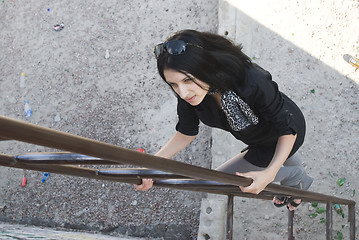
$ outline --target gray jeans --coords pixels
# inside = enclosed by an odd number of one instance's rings
[[[306,171],[302,165],[302,161],[296,152],[295,154],[286,160],[283,165],[278,172],[273,182],[280,182],[281,185],[293,187],[306,190],[309,188],[314,179],[307,175]],[[246,152],[244,152],[227,161],[215,170],[231,174],[235,174],[236,172],[245,173],[251,171],[261,171],[265,169],[265,168],[255,166],[243,158]]]

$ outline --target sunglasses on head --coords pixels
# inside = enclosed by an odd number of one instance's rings
[[[183,54],[186,50],[187,45],[189,45],[201,48],[203,47],[191,43],[187,43],[182,40],[174,40],[166,42],[156,45],[154,49],[154,53],[157,60],[164,52],[166,52],[171,55],[179,55]]]

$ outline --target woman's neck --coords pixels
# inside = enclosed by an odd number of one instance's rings
[[[222,109],[221,98],[221,94],[219,93],[217,93],[210,96],[215,100],[215,101],[217,105],[220,109]]]

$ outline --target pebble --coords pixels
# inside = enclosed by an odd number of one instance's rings
[[[77,217],[79,217],[83,215],[87,210],[85,209],[83,209],[79,211],[74,215]]]
[[[59,112],[55,117],[54,120],[55,122],[59,122],[61,119]]]
[[[108,48],[105,53],[105,59],[108,59],[110,56]]]
[[[136,201],[138,200],[133,200],[135,201],[132,201],[131,205],[134,206],[136,206],[138,202]]]
[[[12,96],[7,96],[9,102],[12,103],[16,103],[16,99]]]

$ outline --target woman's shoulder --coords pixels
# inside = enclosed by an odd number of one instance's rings
[[[270,73],[266,70],[260,66],[254,63],[252,63],[250,67],[247,69],[246,74],[246,83],[250,85],[253,84],[257,84],[264,80],[267,81],[269,80],[270,82],[272,79],[272,77]]]
[[[235,89],[239,95],[240,94],[243,98],[250,95],[259,88],[260,88],[266,85],[265,83],[272,81],[272,77],[270,73],[269,72],[258,65],[254,63],[253,63],[246,69],[245,74],[245,79],[243,83]]]

